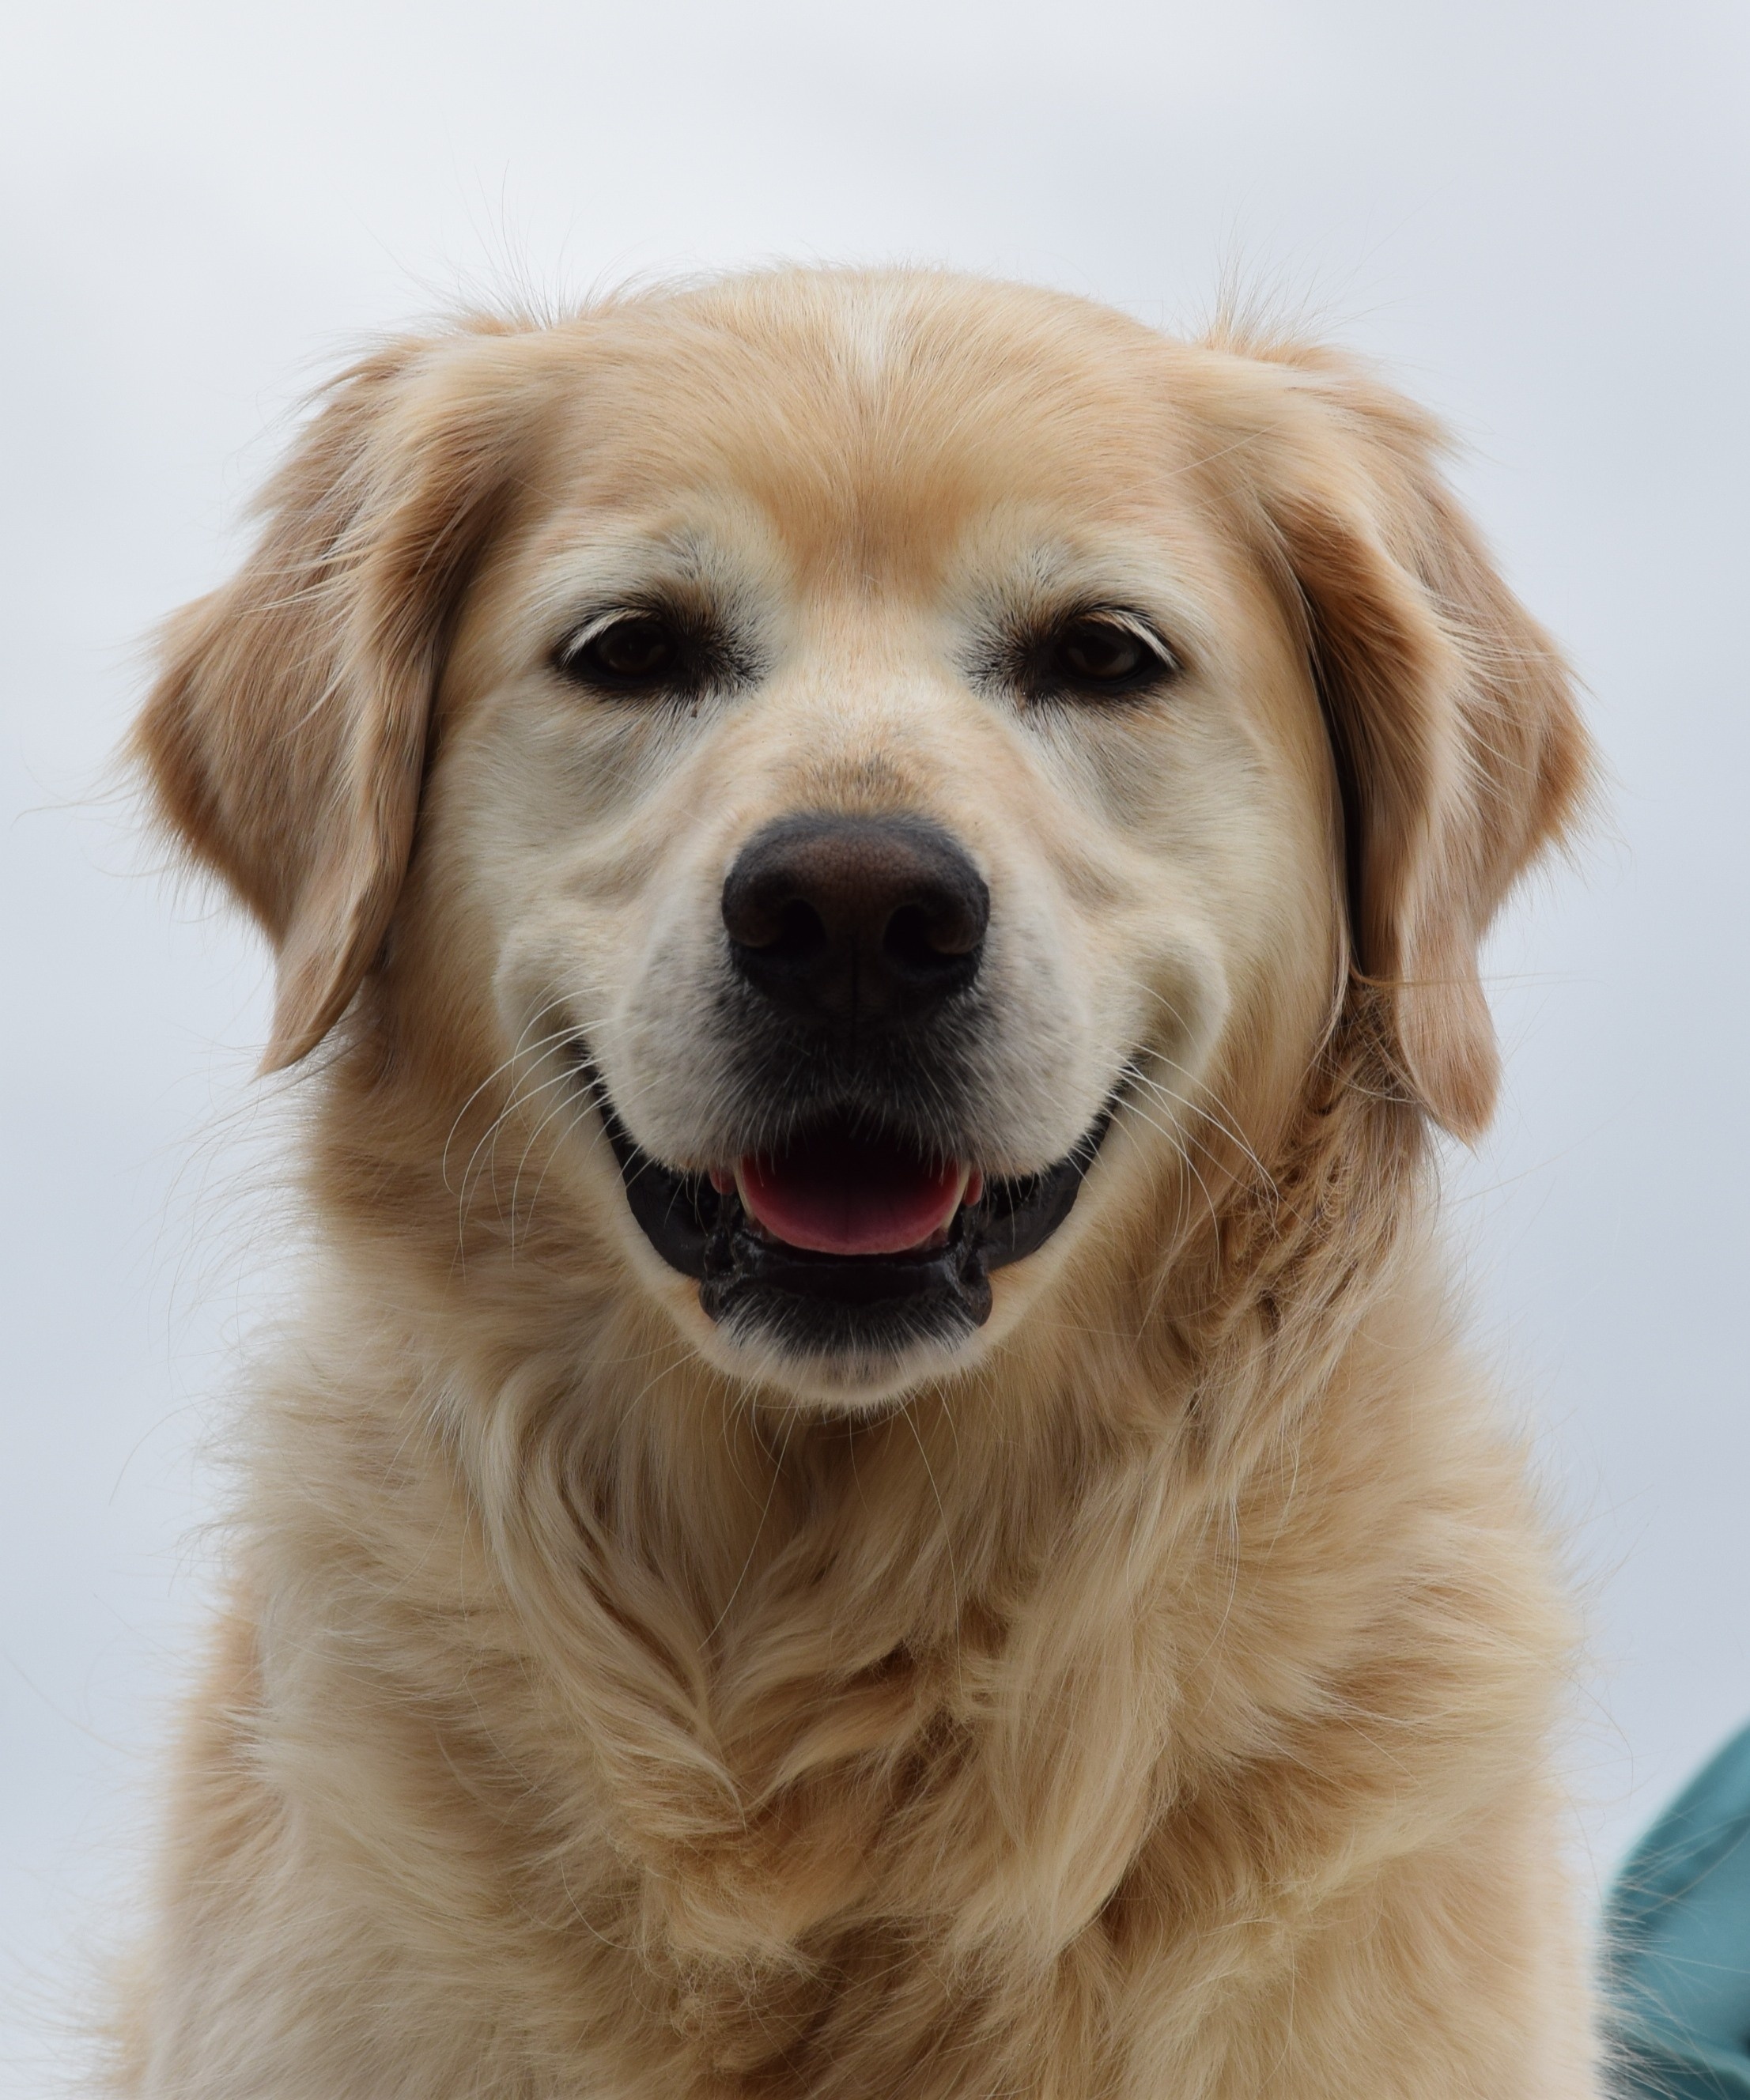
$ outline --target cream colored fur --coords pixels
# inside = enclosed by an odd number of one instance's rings
[[[312,1233],[294,1317],[251,1390],[228,1606],[184,1728],[148,1935],[118,2022],[117,2085],[147,2100],[1580,2100],[1598,2089],[1549,1744],[1567,1682],[1569,1630],[1520,1452],[1456,1337],[1430,1223],[1430,1130],[1485,1122],[1496,1069],[1475,949],[1506,889],[1577,807],[1588,762],[1559,660],[1498,579],[1435,472],[1436,433],[1356,366],[1293,344],[1223,338],[1186,346],[1077,300],[942,276],[792,271],[613,302],[556,326],[481,320],[387,349],[339,382],[267,496],[262,545],[236,582],[179,616],[136,743],[164,820],[265,927],[281,965],[272,1062],[310,1058],[301,1170]],[[640,1237],[568,1051],[580,1034],[639,1142],[692,1169],[731,1145],[710,999],[718,885],[740,841],[787,807],[928,813],[965,839],[991,885],[992,1012],[975,1144],[993,1171],[1023,1172],[1061,1155],[1126,1073],[1125,1105],[1067,1226],[997,1277],[990,1323],[961,1348],[825,1371],[726,1337]],[[652,582],[733,603],[763,650],[762,682],[736,699],[654,711],[579,696],[550,667],[568,620]],[[1185,668],[1142,709],[1028,710],[966,670],[992,623],[1089,593],[1148,610]]]

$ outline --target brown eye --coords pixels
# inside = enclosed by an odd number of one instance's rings
[[[1045,637],[1035,660],[1034,683],[1043,696],[1051,692],[1120,695],[1138,691],[1160,682],[1177,668],[1169,652],[1138,619],[1092,612],[1068,618]]]
[[[1105,622],[1086,618],[1072,623],[1058,634],[1053,652],[1054,664],[1069,679],[1105,683],[1126,680],[1133,677],[1151,654],[1136,636]]]
[[[652,690],[674,683],[682,668],[683,648],[680,637],[668,620],[656,614],[630,614],[565,646],[559,653],[559,666],[567,674],[598,686],[618,690]]]

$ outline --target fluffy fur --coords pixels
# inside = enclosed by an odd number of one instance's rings
[[[1438,476],[1430,423],[1353,364],[1291,342],[1175,343],[1077,300],[945,277],[789,271],[636,297],[546,328],[481,320],[383,350],[338,382],[267,496],[262,542],[238,578],[175,622],[135,743],[164,823],[257,918],[279,956],[273,1065],[310,1059],[302,1171],[313,1238],[294,1317],[252,1390],[229,1603],[183,1735],[150,1933],[120,2017],[117,2085],[144,2100],[1580,2100],[1597,2089],[1549,1753],[1570,1634],[1519,1453],[1456,1339],[1430,1222],[1431,1133],[1483,1126],[1496,1072],[1476,946],[1509,885],[1574,815],[1589,763],[1558,656],[1505,588]],[[718,1333],[640,1238],[567,1047],[580,1031],[639,1143],[687,1167],[722,1156],[727,1065],[709,993],[726,856],[776,810],[925,808],[970,841],[994,900],[978,1145],[1004,1172],[1056,1157],[1121,1076],[1125,1105],[1067,1227],[1012,1270],[973,1342],[883,1366],[801,1365]],[[559,685],[550,653],[568,618],[656,572],[744,618],[767,668],[751,692],[634,716]],[[1029,714],[965,668],[984,629],[1065,589],[1153,607],[1185,667],[1158,705]]]

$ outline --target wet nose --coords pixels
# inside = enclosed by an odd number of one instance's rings
[[[736,967],[751,984],[780,1006],[820,1023],[863,1019],[898,1024],[918,1020],[952,994],[969,987],[978,973],[989,915],[989,890],[966,852],[944,829],[922,818],[798,814],[772,823],[747,842],[723,886],[722,911]]]

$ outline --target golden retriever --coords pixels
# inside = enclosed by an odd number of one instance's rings
[[[1559,655],[1506,589],[1439,475],[1438,430],[1352,360],[1237,327],[1187,345],[1080,299],[942,274],[791,270],[611,299],[556,324],[479,317],[375,353],[335,383],[267,494],[261,541],[236,579],[174,620],[135,744],[161,821],[264,928],[278,957],[271,1068],[307,1061],[301,1180],[311,1228],[293,1316],[252,1381],[227,1607],[182,1736],[153,1914],[117,2017],[117,2084],[156,2100],[1575,2100],[1598,2079],[1549,1744],[1568,1668],[1569,1623],[1519,1449],[1460,1345],[1430,1218],[1435,1132],[1478,1132],[1497,1083],[1477,946],[1506,890],[1581,805],[1590,761]]]

